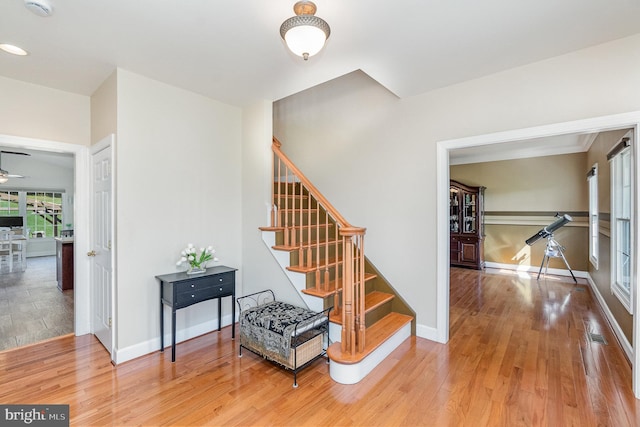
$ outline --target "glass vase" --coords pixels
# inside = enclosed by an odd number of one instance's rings
[[[203,266],[196,266],[190,265],[186,273],[186,274],[190,275],[199,274],[206,272],[206,268],[203,264]]]

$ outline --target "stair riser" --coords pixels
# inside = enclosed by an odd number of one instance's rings
[[[278,212],[278,224],[281,226],[290,225],[288,226],[299,225],[316,225],[318,221],[318,217],[320,220],[320,224],[324,225],[324,215],[322,214],[319,215],[317,211],[312,210],[311,213],[303,210],[302,219],[300,216],[300,212],[298,211],[294,212],[293,210],[282,210]]]
[[[353,364],[341,364],[331,360],[330,363],[330,375],[333,380],[342,384],[353,384],[357,383],[363,379],[377,366],[394,350],[408,338],[411,336],[411,325],[407,324],[377,349],[359,363]]]
[[[300,256],[300,250],[294,250],[290,252],[290,266],[300,266],[309,265],[309,261],[314,265],[318,265],[322,266],[326,264],[325,260],[333,260],[336,258],[336,254],[335,247],[330,247],[328,253],[328,257],[324,256],[326,255],[324,248],[320,248],[319,257],[316,256],[318,248],[313,248],[311,251],[310,261],[308,258],[308,252],[305,248],[303,251],[302,258]],[[338,247],[338,256],[341,256],[342,251]],[[333,268],[331,265],[329,268]],[[317,262],[319,258],[319,263]]]
[[[310,212],[306,210],[302,210],[302,216],[300,215],[300,211],[291,209],[285,210],[283,209],[278,212],[278,224],[283,227],[287,225],[290,227],[296,227],[301,225],[305,227],[309,226],[313,229],[319,229],[323,232],[328,229],[326,233],[331,238],[335,238],[336,234],[336,225],[331,220],[327,221],[323,213],[319,213],[313,209]]]
[[[388,314],[392,312],[392,300],[366,313],[365,320],[365,325],[367,328],[374,324]]]
[[[287,191],[290,195],[294,193],[299,194],[300,190],[300,183],[296,182],[287,182],[289,183],[281,182],[274,182],[274,194],[283,194]]]
[[[365,327],[369,328],[371,326],[384,317],[394,311],[393,308],[393,299],[379,306],[368,310],[365,316]],[[335,303],[335,298],[333,295],[325,298],[325,307],[334,306],[340,306],[342,301],[341,297],[342,293],[338,293],[338,304]]]
[[[336,238],[334,234],[330,229],[329,234],[329,239],[326,238],[327,234],[325,229],[318,230],[312,226],[310,231],[306,228],[296,228],[289,232],[289,241],[291,241],[295,238],[296,243],[300,243],[301,239],[304,245],[308,244],[308,242],[312,242],[312,243],[329,241],[331,245],[335,246],[336,242]],[[285,230],[276,232],[276,245],[284,245]]]
[[[282,195],[276,200],[275,204],[281,209],[294,209],[292,208],[300,209],[301,206],[304,209],[308,208],[311,204],[312,209],[317,207],[316,201],[312,201],[306,196],[300,197],[297,193],[295,196],[291,195],[286,196]]]

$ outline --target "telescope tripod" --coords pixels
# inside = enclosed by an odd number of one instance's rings
[[[573,279],[576,284],[577,280],[572,271],[569,265],[563,252],[565,248],[558,243],[553,237],[553,233],[547,236],[547,244],[545,249],[545,253],[540,268],[537,278],[538,281],[546,260],[545,275],[546,275],[550,258],[562,258]]]

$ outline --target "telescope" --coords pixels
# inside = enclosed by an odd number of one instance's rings
[[[538,231],[538,232],[526,240],[526,244],[530,246],[534,244],[539,240],[545,238],[547,239],[547,243],[541,266],[537,278],[538,280],[546,262],[545,276],[547,272],[550,258],[562,258],[575,283],[577,283],[577,280],[568,263],[564,254],[564,247],[555,240],[553,234],[557,230],[572,220],[571,216],[567,214],[560,215],[559,213],[556,213],[557,220]]]
[[[558,229],[568,223],[572,221],[572,217],[567,214],[563,214],[561,217],[558,212],[555,216],[559,218],[555,221],[542,229],[525,241],[527,245],[531,246],[535,243],[540,239],[549,237]]]

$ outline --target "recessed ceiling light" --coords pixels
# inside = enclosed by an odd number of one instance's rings
[[[0,44],[0,49],[6,52],[14,55],[23,56],[28,55],[28,52],[21,48],[17,46],[9,44]]]

